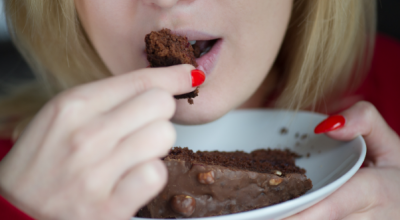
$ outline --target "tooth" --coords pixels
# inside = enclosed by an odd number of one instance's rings
[[[200,55],[200,57],[204,55],[205,54],[210,51],[211,47],[211,46],[207,47]]]
[[[189,41],[190,44],[193,45],[196,43],[196,40],[192,41]]]

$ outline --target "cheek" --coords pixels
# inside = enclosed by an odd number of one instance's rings
[[[256,0],[257,4],[247,7],[242,7],[237,10],[236,16],[231,15],[230,20],[236,25],[227,26],[229,35],[227,34],[225,48],[221,57],[216,76],[219,86],[226,85],[226,94],[233,93],[232,97],[236,97],[236,105],[240,104],[250,97],[260,85],[272,67],[276,58],[285,35],[291,12],[291,1],[286,0],[271,0],[267,1],[261,0]]]
[[[113,75],[118,75],[146,66],[146,61],[142,52],[144,48],[140,47],[144,38],[144,33],[136,32],[137,26],[137,13],[140,1],[125,0],[111,1],[85,0],[75,0],[80,19],[89,38],[94,47],[101,58]]]
[[[229,74],[229,78],[233,72],[239,79],[235,80],[236,85],[243,89],[241,92],[247,95],[252,94],[258,87],[272,67],[280,48],[285,35],[291,12],[292,2],[287,0],[256,0],[257,3],[250,7],[240,10],[243,14],[237,17],[235,21],[236,25],[235,29],[236,33],[231,36],[231,46],[232,50],[227,57],[231,56],[225,61],[225,65],[229,65],[231,74]],[[228,59],[232,60],[229,63]]]

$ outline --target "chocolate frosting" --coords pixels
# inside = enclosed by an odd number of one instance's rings
[[[168,181],[167,185],[161,193],[148,204],[146,208],[141,210],[139,214],[143,217],[162,218],[174,218],[203,217],[221,215],[247,211],[275,204],[298,197],[312,188],[312,182],[304,174],[298,173],[287,173],[280,177],[283,173],[277,172],[277,175],[268,173],[262,173],[235,168],[216,165],[209,165],[194,161],[190,163],[184,160],[178,159],[171,159],[167,157],[164,161],[168,169]]]

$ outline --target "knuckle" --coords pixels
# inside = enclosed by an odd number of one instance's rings
[[[89,141],[87,140],[91,139],[84,135],[84,132],[79,129],[79,130],[73,132],[69,140],[70,144],[69,145],[70,149],[72,152],[76,152],[84,148],[89,145]]]
[[[377,110],[374,105],[369,102],[364,101],[360,101],[362,102],[357,103],[357,106],[360,110],[360,112],[363,117],[370,118],[377,113]]]
[[[70,146],[69,144],[71,152],[76,152],[82,150],[80,149],[85,149],[92,145],[93,139],[94,141],[100,132],[102,126],[98,125],[100,126],[90,126],[77,129],[71,133],[69,140]]]
[[[50,104],[50,106],[56,115],[60,117],[67,118],[70,116],[76,116],[80,110],[84,109],[84,107],[87,101],[84,97],[73,90],[68,90],[57,96]]]

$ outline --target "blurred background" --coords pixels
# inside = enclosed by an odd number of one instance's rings
[[[13,45],[10,41],[7,31],[7,28],[4,16],[3,8],[2,4],[3,0],[0,0],[0,85],[2,85],[13,83],[17,83],[26,80],[32,79],[33,77],[28,67],[19,54]],[[378,0],[378,31],[382,33],[397,39],[400,41],[400,0]],[[0,86],[0,94],[5,91],[2,91]]]

